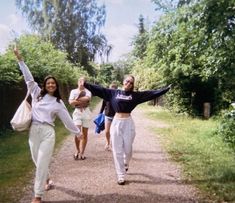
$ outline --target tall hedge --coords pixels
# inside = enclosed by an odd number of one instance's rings
[[[60,84],[62,92],[62,97],[67,98],[71,87],[76,86],[78,78],[82,75],[88,75],[83,69],[84,68],[75,66],[68,62],[66,58],[66,53],[56,50],[52,44],[48,42],[43,41],[39,36],[33,35],[25,35],[19,38],[17,43],[21,54],[32,73],[36,82],[41,86],[44,77],[50,74],[56,77]],[[0,55],[0,90],[1,94],[0,101],[1,106],[0,111],[0,118],[1,116],[0,124],[0,128],[9,127],[9,122],[17,107],[26,93],[26,90],[22,75],[19,69],[16,58],[13,53],[13,46],[14,42],[12,42],[7,50],[5,54]]]

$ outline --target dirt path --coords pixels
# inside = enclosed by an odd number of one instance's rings
[[[128,184],[121,186],[117,185],[116,180],[116,176],[111,152],[104,151],[105,138],[103,133],[100,135],[94,135],[94,124],[90,130],[89,140],[86,151],[87,160],[81,161],[82,160],[74,161],[73,159],[74,145],[72,137],[68,137],[60,150],[53,159],[51,167],[51,172],[52,178],[56,185],[53,190],[46,192],[44,199],[44,203],[83,203],[87,202],[102,203],[164,203],[168,202],[177,203],[201,202],[197,197],[196,191],[192,186],[183,183],[180,179],[180,169],[174,164],[169,161],[167,155],[162,149],[156,136],[151,132],[150,127],[159,124],[146,118],[140,108],[136,108],[132,114],[134,120],[136,125],[136,136],[133,147],[134,147],[133,156],[126,179]],[[28,202],[31,198],[32,192],[29,199],[25,201],[29,196],[23,198],[22,202]],[[96,115],[97,109],[93,114]]]

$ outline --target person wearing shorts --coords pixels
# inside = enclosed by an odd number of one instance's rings
[[[113,108],[112,107],[111,103],[108,101],[103,100],[102,105],[100,111],[100,113],[103,113],[104,111],[105,117],[105,133],[106,139],[105,150],[107,151],[111,151],[112,149],[110,139],[110,129],[113,118],[115,114],[115,112]],[[117,84],[113,82],[113,83],[110,84],[109,88],[112,89],[117,89]]]
[[[78,88],[71,90],[69,99],[69,103],[72,107],[76,108],[75,109],[72,115],[73,119],[75,125],[79,127],[79,128],[83,133],[84,137],[80,140],[75,137],[76,152],[74,155],[74,159],[77,160],[83,160],[87,158],[84,155],[84,154],[88,139],[88,130],[90,125],[91,119],[91,112],[89,106],[89,105],[91,98],[91,92],[84,87],[80,82],[80,81],[85,78],[81,77],[78,81]]]

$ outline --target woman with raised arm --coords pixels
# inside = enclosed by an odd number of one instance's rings
[[[55,140],[54,122],[56,117],[58,116],[68,130],[74,135],[81,139],[82,135],[78,127],[74,124],[72,119],[60,96],[59,88],[57,80],[52,76],[47,76],[44,80],[43,84],[41,89],[35,81],[30,71],[24,62],[17,48],[15,48],[14,53],[17,57],[20,69],[23,74],[27,87],[30,92],[32,99],[32,123],[30,127],[29,134],[29,143],[32,159],[36,167],[36,171],[34,187],[34,197],[31,203],[41,203],[44,191],[50,189],[50,184],[51,182],[48,175],[49,171],[49,165],[53,152]]]
[[[134,123],[131,116],[131,111],[139,104],[151,100],[160,96],[166,93],[170,89],[170,85],[167,87],[158,90],[154,90],[144,91],[140,92],[134,91],[134,85],[135,79],[132,75],[128,75],[123,82],[123,89],[110,89],[106,88],[96,85],[90,84],[84,81],[84,85],[94,96],[98,96],[102,98],[107,101],[109,101],[115,111],[115,115],[111,125],[110,133],[111,135],[112,148],[115,166],[118,180],[117,182],[120,186],[125,184],[125,174],[128,169],[130,160],[132,156],[132,146],[135,136],[135,128]]]

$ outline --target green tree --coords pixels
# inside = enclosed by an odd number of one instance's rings
[[[14,86],[18,84],[21,79],[21,78],[17,69],[16,68],[15,59],[12,55],[10,56],[4,55],[0,55],[0,88],[4,88],[6,86]]]
[[[101,64],[99,67],[97,78],[98,81],[96,81],[106,86],[110,86],[108,85],[112,82],[113,78],[112,76],[114,75],[112,73],[114,69],[113,65],[109,64]]]
[[[171,98],[172,106],[179,111],[184,111],[191,114],[198,115],[202,115],[203,105],[204,102],[210,102],[212,105],[212,110],[215,112],[227,107],[229,103],[235,99],[235,83],[235,70],[234,66],[235,54],[235,44],[234,42],[235,36],[234,21],[235,23],[234,4],[233,0],[220,1],[220,2],[208,0],[196,1],[176,9],[174,12],[170,12],[164,15],[151,31],[149,35],[150,40],[147,46],[146,55],[142,62],[143,67],[153,69],[160,75],[161,83],[166,84],[173,83],[175,87]]]
[[[96,54],[102,52],[108,46],[105,36],[100,32],[100,28],[104,25],[106,16],[104,5],[100,6],[97,5],[96,0],[81,1],[71,0],[57,0],[53,1],[47,0],[39,0],[35,1],[25,0],[16,0],[16,4],[17,6],[27,18],[30,25],[33,29],[37,31],[43,36],[48,39],[60,49],[68,53],[68,59],[75,64],[79,63],[84,66],[86,66],[90,60],[94,60]]]
[[[126,56],[114,63],[113,64],[114,68],[113,75],[114,73],[114,78],[116,78],[116,80],[121,82],[121,84],[123,80],[125,76],[125,75],[130,74],[132,74],[132,69],[134,61],[135,60],[131,54],[130,54]]]
[[[198,1],[196,0],[152,0],[152,2],[156,5],[155,10],[160,10],[166,13],[169,12],[175,11],[176,9],[185,5],[187,5],[191,3],[192,2]]]
[[[67,61],[66,53],[60,51],[55,49],[54,45],[43,40],[38,36],[34,35],[24,35],[20,37],[18,42],[18,46],[26,64],[29,64],[31,72],[34,76],[35,80],[40,84],[43,80],[45,76],[51,74],[58,78],[59,78],[60,83],[67,84],[72,84],[76,83],[77,79],[80,75],[88,74],[80,68],[75,67],[73,64]],[[12,52],[12,45],[10,45],[6,53],[0,57],[0,72],[5,73],[6,76],[2,77],[3,82],[5,83],[9,81],[13,82],[19,79],[22,79],[19,74],[18,66],[16,62],[16,59]],[[11,80],[8,79],[7,74],[12,76]]]
[[[77,66],[68,61],[66,53],[58,50],[51,43],[43,41],[39,36],[33,35],[22,35],[18,41],[18,45],[21,54],[25,62],[29,67],[33,75],[35,80],[40,86],[45,76],[49,75],[49,74],[54,76],[57,78],[60,85],[61,95],[65,102],[67,100],[71,86],[75,86],[78,78],[82,75],[87,75],[87,73]],[[9,122],[18,106],[26,93],[26,87],[20,70],[19,69],[16,58],[13,53],[13,47],[14,46],[10,45],[6,52],[0,56],[0,85],[1,101],[0,116],[1,114],[0,123],[0,127],[9,127]]]
[[[148,39],[148,33],[145,28],[144,22],[144,18],[141,14],[139,17],[138,33],[134,38],[133,42],[132,43],[134,47],[132,53],[137,59],[143,59],[146,54],[146,51]]]
[[[136,82],[135,81],[135,86],[137,90],[156,89],[161,87],[165,84],[161,84],[162,79],[161,77],[156,70],[157,69],[146,67],[145,68],[145,64],[141,61],[139,60],[135,62],[132,74],[135,76]]]

